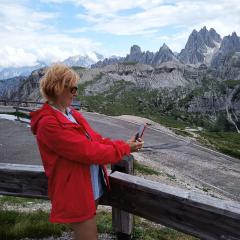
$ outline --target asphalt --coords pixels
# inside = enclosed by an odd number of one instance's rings
[[[175,176],[181,180],[188,180],[214,190],[231,199],[240,201],[240,160],[232,158],[200,146],[187,139],[169,134],[160,130],[149,127],[144,134],[145,148],[140,152],[141,157],[153,162],[161,169]],[[41,165],[41,160],[35,138],[32,134],[28,125],[20,122],[0,119],[0,163],[11,163],[26,164]],[[93,128],[105,137],[109,137],[113,139],[122,139],[127,140],[138,130],[138,124],[98,114],[90,113],[83,113]]]

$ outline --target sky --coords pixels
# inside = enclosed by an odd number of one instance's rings
[[[70,0],[0,0],[0,67],[10,67],[33,66],[37,64],[37,61],[43,61],[47,63],[62,61],[70,56],[90,54],[95,51],[107,57],[113,55],[124,56],[130,51],[130,47],[135,44],[139,45],[142,51],[148,51],[156,52],[165,42],[173,52],[180,52],[184,47],[191,32],[195,29],[198,31],[205,26],[209,29],[213,28],[223,37],[231,34],[235,31],[240,36],[240,5],[238,0],[195,0],[181,0],[177,1],[171,0]]]

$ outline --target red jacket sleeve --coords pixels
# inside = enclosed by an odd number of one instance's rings
[[[108,140],[106,145],[105,143],[100,141],[91,141],[86,138],[85,134],[80,131],[76,128],[67,128],[60,126],[58,122],[52,117],[46,117],[39,122],[37,134],[37,138],[41,143],[46,145],[50,150],[54,152],[60,156],[69,160],[76,161],[80,162],[84,164],[104,164],[115,163],[121,160],[124,155],[130,155],[130,150],[129,145],[120,140],[112,141]]]

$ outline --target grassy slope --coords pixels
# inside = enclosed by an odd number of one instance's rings
[[[80,99],[87,103],[89,106],[89,110],[110,115],[119,115],[126,114],[139,116],[148,118],[154,121],[173,129],[178,134],[189,136],[189,133],[184,131],[185,127],[192,127],[192,128],[201,126],[204,130],[200,134],[200,142],[206,144],[219,151],[234,157],[240,158],[240,134],[233,132],[234,129],[230,126],[226,119],[223,115],[219,115],[218,120],[214,123],[207,117],[197,113],[192,114],[177,110],[174,105],[174,99],[168,99],[168,105],[167,102],[166,97],[161,101],[165,104],[156,103],[156,99],[161,99],[161,94],[155,90],[148,92],[144,90],[134,88],[133,84],[127,84],[123,81],[119,81],[108,91],[103,94],[99,94],[95,96],[84,96],[84,89],[85,85],[80,86]],[[233,87],[240,82],[238,81],[231,81],[229,80],[218,85],[214,84],[211,84],[207,81],[204,82],[203,87],[197,88],[190,93],[177,104],[182,105],[187,104],[190,99],[195,95],[202,95],[205,91],[209,91],[209,85],[215,90],[222,93],[226,87]]]

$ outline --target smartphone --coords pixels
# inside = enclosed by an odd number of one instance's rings
[[[135,142],[138,138],[142,138],[144,132],[146,128],[147,124],[144,124],[140,125],[140,126],[137,133],[136,132],[135,138]]]

